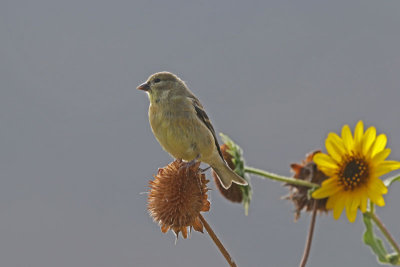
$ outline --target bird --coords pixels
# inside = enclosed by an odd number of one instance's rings
[[[231,186],[232,182],[241,185],[248,185],[247,181],[234,172],[227,164],[224,159],[216,136],[215,131],[209,118],[198,98],[192,93],[183,80],[174,74],[169,72],[164,71],[150,75],[148,79],[137,87],[137,89],[147,92],[150,103],[148,113],[151,128],[154,135],[164,150],[176,159],[181,159],[190,164],[200,161],[207,164],[216,172],[223,187],[227,189]]]

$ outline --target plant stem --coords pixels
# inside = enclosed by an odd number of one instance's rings
[[[214,232],[203,216],[200,214],[199,213],[199,217],[205,228],[208,233],[227,261],[230,266],[233,267],[237,267],[237,266],[223,245]]]
[[[370,200],[369,202],[370,206],[369,208],[370,210],[370,214],[374,214],[375,212],[375,207],[374,202],[373,204]]]
[[[307,240],[306,243],[303,254],[302,259],[300,263],[299,267],[305,267],[307,262],[311,246],[312,242],[315,225],[316,220],[317,208],[317,201],[315,200],[313,200],[313,206],[312,217],[310,223]]]
[[[380,230],[392,247],[396,252],[399,256],[400,254],[400,248],[398,244],[397,244],[392,236],[389,232],[386,227],[383,223],[375,213],[369,212],[369,214],[374,222]]]
[[[313,188],[318,188],[321,186],[320,185],[306,181],[289,177],[287,177],[272,173],[259,169],[251,167],[246,166],[244,170],[247,173],[255,174],[261,176],[274,180],[291,184],[308,187]]]
[[[395,175],[397,176],[393,176],[388,178],[383,181],[386,187],[388,187],[394,182],[398,180],[400,180],[400,175]]]

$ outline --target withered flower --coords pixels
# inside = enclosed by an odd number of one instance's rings
[[[216,186],[224,197],[230,201],[236,203],[242,203],[246,215],[248,215],[248,211],[252,195],[251,185],[250,181],[250,177],[245,172],[245,162],[242,149],[228,136],[224,134],[220,133],[220,135],[224,143],[220,147],[223,157],[227,163],[229,167],[248,182],[247,186],[240,185],[233,183],[229,189],[226,189],[222,187],[216,173],[213,170],[212,173]]]
[[[227,189],[224,188],[221,184],[217,175],[213,170],[212,172],[212,176],[214,177],[214,181],[217,187],[220,192],[224,197],[232,202],[239,203],[241,203],[243,199],[243,194],[242,190],[238,184],[234,183]],[[232,160],[233,159],[232,155],[227,152],[228,146],[224,144],[220,146],[220,147],[222,154],[229,167],[233,170],[235,169],[235,166]]]
[[[157,174],[154,180],[149,182],[150,189],[148,197],[148,210],[154,221],[159,224],[163,233],[166,233],[170,228],[178,237],[180,231],[185,239],[188,235],[188,227],[197,231],[203,232],[203,225],[199,217],[200,212],[205,212],[210,210],[210,203],[207,198],[207,193],[208,189],[206,185],[209,182],[199,168],[200,162],[191,165],[181,160],[176,160],[163,168],[159,169]]]
[[[285,184],[285,186],[288,186],[290,191],[289,195],[285,196],[285,199],[291,200],[295,207],[295,222],[300,218],[300,214],[303,209],[308,212],[312,211],[314,201],[316,201],[317,208],[316,206],[317,211],[322,212],[327,212],[327,209],[325,207],[327,198],[317,200],[313,199],[309,196],[308,192],[310,188],[308,187],[290,184]],[[291,164],[291,169],[294,174],[294,178],[303,180],[314,183],[319,185],[328,178],[324,173],[319,170],[313,160],[313,156],[321,152],[319,150],[307,154],[305,159],[300,163],[295,163]]]

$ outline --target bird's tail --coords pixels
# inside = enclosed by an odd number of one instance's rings
[[[232,182],[241,185],[248,185],[247,181],[238,175],[232,170],[231,170],[229,166],[223,162],[222,161],[218,164],[214,165],[211,166],[215,172],[216,172],[221,183],[224,188],[227,189],[231,186]]]

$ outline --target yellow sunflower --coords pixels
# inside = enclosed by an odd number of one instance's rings
[[[368,198],[372,202],[379,206],[384,206],[385,202],[382,195],[387,193],[387,188],[379,177],[387,173],[400,168],[400,162],[386,160],[392,150],[385,148],[387,142],[387,138],[385,134],[376,135],[376,127],[370,127],[364,133],[364,126],[361,120],[356,125],[353,137],[349,125],[344,125],[341,133],[341,137],[334,133],[329,133],[325,143],[328,154],[321,153],[317,154],[313,158],[319,169],[326,174],[329,178],[322,183],[321,187],[312,194],[312,197],[316,199],[328,198],[326,209],[333,209],[333,215],[335,219],[339,218],[345,207],[347,216],[350,222],[354,222],[356,218],[358,207],[363,213],[366,212]]]

